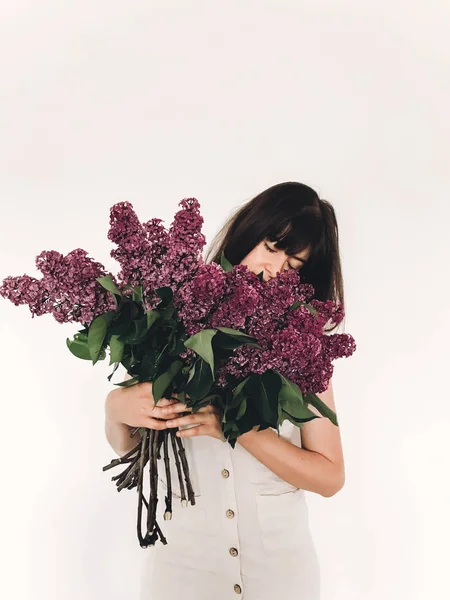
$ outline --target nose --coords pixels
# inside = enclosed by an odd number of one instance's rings
[[[269,276],[269,278],[273,278],[277,276],[277,274],[286,268],[286,257],[281,253],[275,257],[275,256],[269,261],[267,261],[265,265],[265,269]]]

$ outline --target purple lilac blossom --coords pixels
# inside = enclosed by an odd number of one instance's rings
[[[108,232],[108,238],[119,246],[109,254],[120,263],[121,267],[118,277],[123,287],[130,286],[124,293],[129,296],[133,292],[132,288],[139,285],[143,286],[144,296],[152,294],[154,287],[152,283],[152,276],[158,272],[159,264],[154,265],[152,259],[159,259],[163,249],[157,243],[163,236],[157,224],[150,222],[144,226],[140,222],[130,202],[118,202],[110,208],[110,228]],[[150,233],[154,235],[157,247],[156,252],[148,238]]]
[[[235,329],[241,329],[245,328],[247,319],[254,313],[261,296],[261,292],[263,288],[264,284],[258,279],[257,275],[250,271],[247,266],[241,265],[235,265],[232,270],[226,273],[226,285],[224,291],[224,295],[216,310],[212,313],[209,323],[212,328],[221,327],[227,327]]]
[[[199,202],[194,198],[185,198],[178,205],[182,207],[176,214],[169,230],[168,239],[168,248],[164,263],[161,269],[161,281],[163,285],[171,287],[174,292],[185,282],[195,275],[196,271],[204,262],[201,254],[206,241],[205,237],[201,232],[203,220],[199,210]]]
[[[333,372],[332,361],[339,357],[350,356],[357,348],[352,336],[348,334],[335,334],[329,335],[324,332],[324,325],[330,320],[337,324],[344,318],[344,310],[342,304],[331,301],[322,302],[314,299],[309,302],[317,312],[315,316],[304,306],[287,311],[288,307],[296,300],[304,302],[310,298],[312,286],[305,284],[297,288],[298,297],[291,297],[281,275],[273,279],[269,290],[264,290],[261,302],[250,320],[251,324],[245,332],[256,337],[263,349],[259,350],[249,346],[242,346],[236,349],[230,359],[221,362],[218,369],[217,381],[220,386],[225,386],[233,380],[238,381],[253,373],[261,374],[270,369],[275,370],[298,385],[304,394],[309,391],[316,393],[324,391]],[[279,284],[282,292],[277,297],[276,290]],[[268,303],[269,298],[273,298],[273,303]]]
[[[7,277],[0,288],[0,295],[11,300],[15,305],[27,303],[33,316],[49,313],[60,323],[73,321],[87,324],[91,322],[95,316],[116,308],[114,298],[95,279],[106,275],[104,267],[99,263],[88,257],[86,251],[80,249],[76,249],[64,256],[57,251],[43,251],[36,258],[36,267],[43,273],[43,278],[39,280],[27,275],[16,277]]]
[[[333,371],[332,360],[351,355],[357,346],[350,334],[326,335],[323,327],[330,321],[338,325],[344,317],[343,305],[330,301],[322,302],[314,299],[314,287],[301,283],[298,272],[287,271],[264,283],[244,265],[236,265],[227,274],[217,263],[205,264],[201,254],[206,239],[201,232],[202,221],[198,201],[194,198],[185,198],[180,203],[181,208],[176,214],[168,233],[159,219],[152,219],[142,225],[129,202],[121,202],[111,208],[109,238],[119,246],[110,253],[122,266],[115,284],[124,292],[126,286],[143,285],[144,306],[147,311],[160,301],[155,292],[159,287],[170,286],[174,293],[174,304],[189,336],[205,328],[228,327],[240,330],[256,338],[262,349],[244,345],[234,350],[231,358],[222,360],[218,366],[217,383],[222,386],[241,380],[252,373],[261,374],[270,369],[277,371],[298,385],[303,392],[312,391],[317,394],[325,390]],[[28,304],[33,316],[51,313],[58,322],[77,321],[88,324],[98,315],[115,308],[114,298],[95,279],[106,274],[103,266],[89,258],[84,250],[78,249],[65,256],[55,251],[44,251],[36,259],[36,265],[44,276],[40,280],[27,276],[6,278],[0,288],[0,294],[16,304]],[[303,305],[290,310],[294,301],[310,304],[318,312],[314,315]],[[192,361],[197,353],[187,348],[180,358]]]
[[[174,296],[174,304],[183,323],[189,335],[193,335],[210,326],[205,319],[217,305],[223,296],[226,285],[226,274],[220,265],[214,263],[200,265],[194,277],[183,284]]]
[[[40,316],[47,313],[47,304],[50,297],[48,291],[45,287],[43,280],[39,280],[25,274],[22,276],[9,276],[4,279],[0,289],[0,295],[9,300],[16,306],[28,304],[33,319],[35,315]]]
[[[288,312],[288,307],[295,301],[307,302],[309,298],[313,296],[314,290],[310,284],[302,284],[296,271],[290,270],[281,273],[264,284],[262,291],[260,300],[253,315],[251,315],[248,324],[248,332],[259,339],[261,343],[265,341],[269,343],[273,335],[282,322],[286,319]]]

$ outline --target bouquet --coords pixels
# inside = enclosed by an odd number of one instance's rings
[[[27,304],[33,316],[49,313],[60,323],[77,322],[83,326],[65,343],[72,354],[95,364],[109,353],[110,379],[121,364],[132,378],[114,385],[127,386],[151,380],[155,405],[162,397],[178,399],[194,412],[211,403],[221,409],[223,438],[234,448],[238,437],[253,429],[279,428],[285,419],[299,427],[318,416],[307,407],[312,405],[324,417],[338,425],[336,414],[315,395],[326,389],[333,370],[332,360],[352,355],[357,345],[350,334],[325,335],[324,326],[331,320],[337,324],[344,318],[343,306],[338,303],[314,299],[314,287],[300,280],[298,271],[286,271],[267,282],[243,265],[231,265],[222,252],[220,264],[203,262],[202,254],[205,238],[201,231],[203,221],[196,198],[184,198],[168,231],[157,217],[141,224],[129,201],[111,206],[108,238],[118,246],[110,252],[122,267],[116,277],[79,248],[65,255],[55,251],[43,251],[36,257],[36,265],[43,275],[40,280],[29,276],[6,277],[0,287],[0,294],[17,305]],[[155,518],[158,499],[158,463],[162,451],[167,481],[164,520],[172,518],[171,466],[169,456],[169,442],[172,447],[183,507],[196,504],[184,447],[174,428],[162,431],[136,427],[129,435],[139,432],[139,441],[131,451],[103,467],[104,471],[120,465],[127,465],[123,472],[113,477],[118,490],[138,488],[137,534],[142,548],[168,542]],[[150,493],[147,501],[143,492],[144,468],[149,463]],[[142,533],[143,504],[146,508],[146,533]]]

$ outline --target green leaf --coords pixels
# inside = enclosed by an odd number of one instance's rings
[[[135,337],[133,340],[134,343],[141,341],[146,335],[148,330],[147,323],[147,317],[148,316],[144,315],[134,321],[135,330],[136,332]]]
[[[311,421],[314,419],[319,418],[316,414],[312,413],[312,411],[309,411],[309,416],[302,418],[297,418],[283,410],[282,409],[279,419],[279,426],[285,420],[289,420],[293,424],[299,427],[304,423]]]
[[[181,353],[185,351],[185,347],[182,339],[178,338],[174,338],[169,354],[171,356],[177,356],[181,354]]]
[[[125,368],[129,373],[129,371],[134,363],[134,358],[131,350],[131,353],[124,356],[121,362],[121,363]]]
[[[209,393],[213,383],[213,377],[209,365],[200,356],[195,363],[195,371],[193,376],[186,385],[186,393],[195,401],[199,401]]]
[[[278,397],[281,386],[281,382],[277,373],[270,370],[261,375],[251,375],[249,381],[246,386],[246,393],[252,397],[253,403],[257,410],[262,421],[269,423],[272,427],[276,427],[278,419]]]
[[[257,275],[258,279],[262,282],[263,282],[264,272],[265,271],[262,271],[258,274]]]
[[[174,361],[170,366],[168,370],[158,377],[153,383],[152,391],[155,402],[155,404],[161,399],[169,386],[183,365],[182,361]]]
[[[280,390],[279,397],[279,401],[283,408],[292,414],[295,414],[295,407],[299,405],[305,405],[302,393],[299,386],[279,373],[277,374],[280,378],[282,386]]]
[[[109,333],[116,335],[127,335],[130,329],[132,321],[139,313],[139,308],[137,304],[131,301],[125,296],[119,308],[119,311],[109,329]]]
[[[113,370],[107,378],[109,382],[110,381],[113,376],[116,370],[117,370],[121,363],[117,362],[114,365]]]
[[[334,425],[338,426],[338,422],[337,417],[335,412],[331,409],[315,394],[309,391],[305,396],[305,401],[315,407],[323,416],[328,418]]]
[[[143,286],[139,285],[133,288],[132,299],[135,302],[141,303],[143,299]]]
[[[317,313],[317,311],[314,307],[307,303],[305,303],[306,308],[314,315],[318,314]]]
[[[247,382],[249,381],[250,377],[249,375],[247,378],[246,378],[237,385],[233,393],[233,397],[236,397],[244,388]]]
[[[295,310],[297,308],[302,305],[302,302],[298,301],[294,301],[288,308],[291,310]]]
[[[217,343],[220,347],[224,348],[231,347],[237,348],[239,345],[246,344],[262,350],[261,346],[258,344],[258,340],[254,337],[243,332],[238,329],[232,329],[229,327],[216,327],[217,331],[219,331],[222,335],[217,336]],[[227,337],[237,343],[237,345],[228,346],[229,341],[225,341]],[[225,340],[223,336],[223,335],[225,335]]]
[[[124,352],[125,343],[120,340],[120,336],[116,335],[112,335],[109,343],[110,353],[110,365],[114,363],[118,363],[122,360]]]
[[[160,316],[160,312],[158,310],[154,309],[152,310],[151,310],[146,313],[147,317],[147,328],[150,329],[154,322],[158,320]]]
[[[139,362],[134,361],[133,368],[133,372],[138,376],[140,381],[153,381],[156,377],[156,373],[160,374],[160,371],[157,371],[157,349],[153,346],[146,346],[144,354]],[[124,364],[124,361],[121,362]]]
[[[310,420],[314,413],[308,408],[303,395],[298,385],[278,373],[282,384],[278,398],[281,409],[294,418],[302,422]]]
[[[109,324],[115,315],[114,311],[110,311],[95,317],[89,327],[88,336],[88,345],[90,356],[94,364],[99,360],[100,354],[107,330]]]
[[[247,408],[247,398],[244,396],[243,396],[236,416],[236,420],[238,420],[244,416],[246,412]]]
[[[196,363],[194,363],[194,364],[191,369],[190,369],[188,378],[186,382],[186,386],[191,381],[195,374],[196,367]]]
[[[173,304],[169,304],[168,306],[164,308],[163,313],[163,318],[167,321],[169,321],[174,313],[175,312],[175,308]]]
[[[117,287],[112,278],[109,274],[107,276],[96,278],[96,281],[99,282],[101,286],[114,295],[114,298],[117,306],[118,303],[117,300],[116,295],[120,297],[120,299],[123,295]]]
[[[92,360],[90,355],[89,350],[87,343],[87,339],[85,342],[75,339],[71,341],[68,337],[66,340],[66,344],[72,354],[81,359],[88,360]]]
[[[169,305],[173,298],[173,291],[171,287],[169,286],[164,286],[166,287],[159,288],[156,290],[156,294],[161,298],[161,302],[159,306],[159,308],[163,308]]]
[[[129,387],[139,382],[139,377],[133,377],[133,378],[114,384],[115,385],[121,387]]]
[[[211,371],[214,377],[214,354],[212,346],[212,340],[218,331],[214,329],[205,329],[190,337],[186,340],[184,342],[185,347],[192,349],[210,365]]]
[[[128,331],[121,334],[121,340],[126,343],[136,344],[142,341],[146,336],[148,330],[147,325],[147,316],[145,315],[139,318],[132,321],[129,325]]]
[[[233,267],[232,263],[226,259],[224,252],[225,251],[222,251],[220,259],[220,264],[221,266],[225,272],[229,272],[232,271]]]

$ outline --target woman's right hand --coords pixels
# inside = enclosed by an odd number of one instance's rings
[[[161,398],[156,406],[152,392],[152,382],[140,382],[127,387],[119,387],[111,391],[106,398],[105,407],[107,417],[118,423],[126,424],[131,427],[142,427],[159,430],[167,429],[166,421],[174,417],[174,413],[163,414],[162,408],[176,404],[178,404],[179,400],[170,400],[165,398]]]

